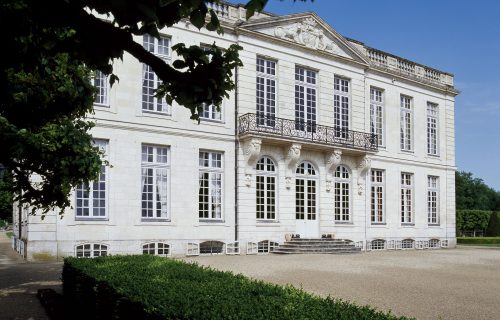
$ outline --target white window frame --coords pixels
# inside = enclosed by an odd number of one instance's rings
[[[160,100],[154,97],[154,93],[150,92],[156,90],[158,86],[162,82],[154,72],[150,66],[143,64],[141,79],[142,79],[141,87],[142,91],[141,96],[141,109],[143,113],[150,113],[167,115],[171,115],[171,106],[166,102],[164,98]],[[146,33],[143,37],[143,47],[147,50],[166,62],[167,64],[171,63],[171,38],[169,37],[162,36],[158,39]],[[145,81],[152,81],[154,86],[145,86]],[[167,45],[160,45],[160,41],[166,41]],[[145,78],[146,74],[149,78]],[[148,100],[144,100],[146,96]],[[147,93],[144,92],[146,89]]]
[[[319,219],[319,185],[319,176],[318,171],[312,163],[307,161],[303,161],[297,166],[296,173],[295,206],[295,216],[296,220],[311,220],[311,221]],[[303,191],[303,200],[304,210],[302,213],[304,217],[300,217],[300,214],[297,209],[297,193],[298,180],[304,180]],[[314,182],[314,195],[308,192],[308,181]],[[308,200],[313,198],[311,197],[314,196],[314,206],[312,207],[308,206]],[[304,173],[300,173],[303,164],[304,168]],[[314,212],[311,211],[311,208],[314,208]]]
[[[260,254],[264,254],[272,252],[278,247],[279,247],[279,244],[280,243],[269,240],[262,240],[257,243],[257,253]]]
[[[375,239],[370,242],[371,251],[372,250],[383,250],[387,249],[387,241],[383,239]]]
[[[75,257],[82,258],[93,258],[101,256],[107,256],[109,252],[109,246],[105,244],[97,243],[83,243],[75,246]],[[79,254],[81,251],[81,255]],[[88,253],[88,255],[85,254]]]
[[[413,109],[413,98],[405,95],[401,95],[400,98],[400,147],[402,151],[413,152],[413,134],[414,130]]]
[[[92,83],[97,90],[98,91],[95,97],[94,101],[94,105],[101,107],[105,107],[110,108],[109,97],[109,77],[103,73],[99,70],[95,70],[93,78]]]
[[[200,120],[206,121],[219,122],[223,122],[222,117],[222,111],[223,109],[221,105],[220,110],[219,109],[218,111],[216,106],[212,104],[203,103],[202,106],[202,112],[199,114]]]
[[[370,210],[371,214],[370,218],[371,224],[385,224],[386,219],[385,218],[385,170],[379,169],[371,169],[371,189],[370,204],[371,208]],[[378,205],[377,205],[380,200],[382,208],[380,209]]]
[[[262,156],[259,160],[256,165],[256,219],[259,221],[277,221],[278,195],[278,175],[276,162],[271,158],[267,156]],[[259,189],[259,177],[264,180],[262,183],[264,190]],[[263,211],[259,209],[259,204],[258,201],[261,197],[263,203],[260,206],[264,207]],[[259,192],[262,192],[263,196],[259,197]],[[274,199],[274,204],[269,202]],[[268,196],[272,193],[272,197]],[[271,181],[273,178],[274,182]]]
[[[384,118],[385,109],[384,105],[385,101],[384,91],[385,90],[373,87],[370,87],[370,132],[372,135],[377,134],[377,143],[379,147],[385,147],[385,116]]]
[[[98,181],[90,181],[88,184],[84,183],[76,187],[75,192],[75,220],[108,220],[108,210],[109,178],[108,167],[103,163],[101,166],[101,171],[99,174]],[[94,139],[94,146],[96,146],[104,153],[103,160],[107,159],[109,144],[108,140],[98,139]],[[102,192],[101,183],[104,183],[104,197],[101,197],[100,193]],[[96,201],[99,201],[99,206],[95,206]],[[88,211],[88,215],[84,214],[86,208]],[[104,201],[104,206],[101,205],[101,201]],[[100,214],[102,209],[105,214]],[[96,192],[98,195],[97,199],[95,198]],[[97,209],[97,214],[95,214],[95,209]]]
[[[162,242],[150,242],[146,243],[142,243],[142,254],[145,255],[152,255],[165,257],[170,256],[171,252],[171,247],[168,243]],[[164,253],[166,249],[167,253]]]
[[[427,135],[427,154],[434,156],[439,156],[439,111],[438,104],[427,102],[427,132],[426,137]]]
[[[414,225],[414,177],[413,173],[403,172],[401,174],[401,184],[400,207],[400,220],[402,225]]]
[[[440,201],[439,188],[439,177],[430,175],[427,178],[427,219],[428,225],[439,225],[440,223],[439,215],[440,215],[439,205]]]
[[[334,76],[334,105],[333,118],[336,137],[340,137],[344,139],[348,138],[348,131],[350,127],[350,118],[351,100],[350,98],[351,84],[350,80],[339,76]]]
[[[350,170],[347,166],[343,165],[339,165],[336,169],[334,175],[334,190],[333,194],[334,200],[334,219],[335,223],[351,223],[352,219],[352,210],[351,206],[352,196],[352,175]],[[344,193],[347,185],[347,194]],[[339,200],[337,201],[337,196],[340,196]],[[343,198],[347,196],[347,201]]]
[[[295,97],[295,129],[297,130],[309,132],[315,132],[318,120],[318,106],[319,102],[318,99],[318,88],[319,76],[317,71],[296,65],[295,68],[295,85],[294,89]],[[308,112],[308,104],[310,104],[311,112]],[[300,103],[301,100],[304,103]],[[303,110],[300,110],[302,106]]]
[[[199,203],[198,210],[198,216],[200,221],[223,221],[224,217],[224,163],[224,153],[219,151],[199,150],[199,180],[198,203]],[[201,210],[200,195],[201,187],[202,174],[208,174],[208,188],[203,188],[208,190],[207,217],[201,215],[206,210]],[[220,177],[220,189],[218,192],[213,185],[213,181],[217,181],[217,177]],[[207,165],[205,165],[205,160],[201,158],[203,154],[208,154]],[[220,204],[214,203],[214,197],[219,199]],[[217,216],[217,206],[221,215]],[[220,162],[220,166],[214,165]],[[220,159],[216,158],[220,155]]]
[[[170,182],[170,149],[168,146],[164,146],[149,144],[141,144],[141,221],[166,221],[170,220]],[[152,216],[149,216],[149,206],[145,208],[144,205],[148,200],[144,200],[144,196],[151,193],[152,195],[152,204],[151,209]],[[152,183],[145,185],[145,170],[152,170]],[[160,175],[166,179],[165,185],[159,185],[158,178]],[[145,192],[144,188],[150,185],[152,186],[152,192]],[[165,162],[158,161],[159,157],[164,158]],[[160,204],[160,211],[158,215],[158,204]],[[159,190],[162,191],[163,195],[158,193]],[[150,153],[152,159],[150,162],[149,157]],[[161,197],[166,197],[164,201]],[[161,199],[158,200],[158,195]]]
[[[277,61],[263,57],[257,56],[256,61],[256,109],[257,125],[260,126],[275,127],[275,119],[277,115],[278,97],[277,91],[278,85],[277,70]]]

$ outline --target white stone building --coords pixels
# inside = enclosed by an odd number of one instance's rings
[[[16,234],[15,247],[30,260],[52,257],[147,253],[181,255],[223,251],[243,254],[269,251],[291,233],[314,239],[332,233],[335,238],[350,239],[367,250],[455,246],[455,169],[454,98],[457,94],[452,75],[366,46],[362,43],[342,36],[315,14],[310,12],[284,16],[260,14],[244,22],[244,7],[221,4],[217,9],[225,30],[224,36],[198,29],[186,21],[164,30],[161,41],[147,36],[136,40],[168,62],[176,59],[170,48],[181,41],[189,45],[215,44],[224,48],[235,42],[243,47],[240,56],[244,64],[236,73],[237,88],[219,111],[207,105],[200,124],[189,119],[189,110],[176,105],[170,106],[152,97],[156,81],[155,74],[129,55],[113,66],[121,81],[111,89],[100,74],[94,81],[100,89],[95,108],[96,128],[92,131],[97,143],[104,148],[111,167],[103,167],[100,181],[74,190],[72,209],[67,209],[62,220],[55,211],[42,220],[37,216],[27,216],[27,208],[16,208],[14,216]]]

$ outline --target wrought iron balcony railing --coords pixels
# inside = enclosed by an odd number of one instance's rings
[[[319,125],[314,122],[308,122],[285,119],[267,115],[254,114],[248,113],[239,117],[238,132],[240,136],[251,134],[266,136],[271,136],[321,144],[371,151],[378,151],[377,139],[377,135],[373,134],[349,130],[342,128]]]

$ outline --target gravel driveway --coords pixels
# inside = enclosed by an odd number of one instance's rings
[[[222,270],[228,270],[255,278],[279,284],[290,284],[324,296],[330,295],[363,305],[367,304],[385,311],[391,310],[394,314],[411,316],[421,319],[500,319],[500,249],[491,249],[458,248],[458,249],[391,251],[371,252],[353,255],[310,255],[206,256],[185,258],[186,261],[193,261]]]

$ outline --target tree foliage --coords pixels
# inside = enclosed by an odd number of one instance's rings
[[[456,219],[457,231],[474,230],[485,230],[488,226],[492,212],[483,210],[457,210]]]
[[[242,64],[238,56],[239,46],[233,45],[223,51],[214,45],[206,52],[195,46],[177,45],[173,47],[179,57],[171,66],[143,48],[133,37],[147,34],[159,36],[159,31],[187,18],[195,27],[217,32],[223,31],[216,14],[207,8],[206,3],[218,3],[218,0],[139,0],[135,1],[91,0],[4,0],[0,5],[0,27],[6,34],[3,40],[3,57],[0,61],[0,161],[12,174],[11,192],[15,192],[17,199],[45,212],[57,207],[64,208],[70,206],[69,195],[72,189],[79,184],[97,177],[101,166],[99,149],[93,147],[90,132],[94,122],[86,116],[92,115],[95,90],[90,83],[91,70],[99,70],[109,75],[111,85],[119,78],[113,74],[113,61],[122,58],[126,51],[139,61],[148,64],[163,82],[159,87],[157,94],[166,98],[169,103],[174,101],[190,110],[192,119],[198,119],[202,103],[218,106],[234,87],[233,70]],[[247,3],[247,18],[263,8],[268,0],[252,0]]]
[[[457,171],[455,177],[456,199],[456,206],[457,210],[465,209],[476,210],[481,210],[500,211],[500,192],[496,191],[484,183],[482,179],[473,177],[473,173],[462,171]]]

